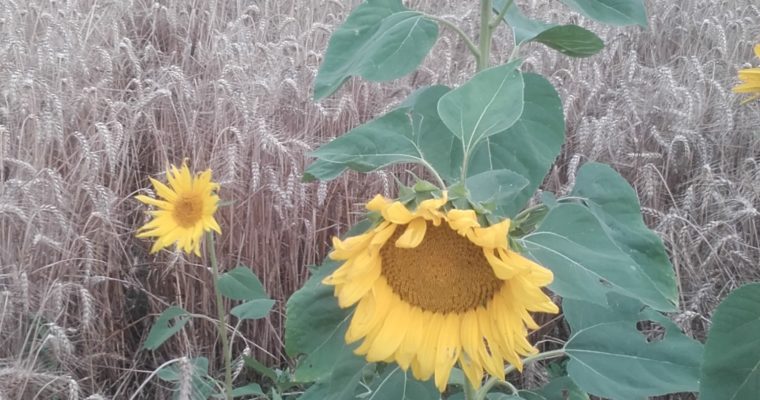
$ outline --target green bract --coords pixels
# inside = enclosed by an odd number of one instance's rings
[[[558,358],[547,386],[525,390],[497,389],[494,377],[486,380],[481,389],[471,388],[459,369],[453,372],[444,399],[589,399],[591,395],[616,399],[637,399],[678,392],[696,392],[701,386],[706,399],[719,399],[732,392],[736,399],[750,399],[746,393],[757,393],[760,350],[754,341],[729,352],[728,348],[757,330],[758,286],[738,291],[718,312],[702,366],[703,345],[685,335],[664,313],[679,311],[676,277],[661,239],[645,225],[636,193],[624,178],[607,165],[589,163],[580,168],[570,194],[562,198],[543,191],[537,204],[529,205],[560,152],[566,136],[561,98],[550,82],[539,75],[521,72],[520,47],[529,42],[541,43],[570,57],[589,57],[603,49],[603,43],[593,32],[576,25],[560,25],[527,17],[513,0],[481,0],[481,30],[476,43],[462,30],[441,18],[405,8],[399,0],[368,0],[357,6],[333,35],[315,82],[315,99],[331,95],[352,75],[377,82],[401,77],[418,67],[437,39],[439,26],[455,31],[474,55],[478,68],[470,79],[453,88],[440,85],[418,88],[396,108],[324,144],[312,153],[314,161],[306,170],[304,180],[332,180],[348,169],[365,173],[401,163],[423,165],[432,181],[399,188],[399,200],[411,205],[447,190],[450,206],[475,210],[483,224],[513,218],[510,232],[511,246],[555,273],[550,289],[561,298],[570,334],[565,343],[524,360],[524,364]],[[329,259],[314,270],[311,279],[288,301],[285,342],[288,354],[298,359],[295,379],[312,385],[305,390],[302,399],[437,399],[441,396],[430,382],[418,382],[394,364],[372,364],[353,354],[354,346],[345,345],[344,336],[354,310],[339,308],[332,289],[320,282],[339,266]],[[647,25],[643,0],[561,0],[566,6],[596,21],[614,25]],[[497,65],[489,66],[491,45],[492,32],[504,22],[513,31],[513,57]],[[367,220],[353,229],[351,235],[362,233],[373,224]],[[740,324],[748,328],[734,332],[729,328]]]

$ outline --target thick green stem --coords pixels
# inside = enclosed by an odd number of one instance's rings
[[[559,349],[543,352],[523,359],[523,364],[526,365],[533,362],[555,358],[566,355],[564,349]],[[473,399],[476,400],[484,400],[491,389],[498,383],[498,379],[494,377],[490,377],[480,389],[477,394]],[[505,376],[517,369],[514,365],[510,365],[505,368]]]
[[[232,392],[233,388],[232,383],[231,352],[229,345],[226,321],[226,313],[221,292],[218,286],[219,273],[218,268],[218,262],[215,250],[215,241],[213,232],[208,232],[206,239],[207,252],[211,266],[214,290],[216,298],[217,312],[217,330],[221,341],[224,360],[225,382],[225,396],[227,400],[232,400]]]
[[[481,0],[481,19],[479,43],[479,53],[477,69],[479,71],[488,68],[489,64],[492,34],[491,25],[491,12],[492,4],[491,0]]]

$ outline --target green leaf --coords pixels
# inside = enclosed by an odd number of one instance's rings
[[[701,374],[700,400],[756,400],[760,391],[760,323],[760,283],[745,285],[731,293],[718,307],[713,316],[712,323],[705,346],[705,351]]]
[[[438,28],[436,23],[427,19],[420,13],[411,11],[403,6],[401,0],[367,0],[353,11],[344,24],[339,27],[332,35],[322,64],[315,80],[315,99],[319,100],[333,93],[351,76],[359,76],[372,81],[384,81],[402,77],[417,68],[437,40]]]
[[[668,300],[670,307],[660,309],[660,311],[677,311],[678,295],[675,273],[662,240],[644,224],[637,195],[635,191],[624,178],[607,165],[595,163],[587,163],[581,167],[577,174],[575,186],[570,196],[582,197],[589,210],[595,215],[604,230],[615,245],[630,257],[662,296]]]
[[[604,43],[596,34],[575,24],[558,26],[547,29],[534,38],[533,40],[543,44],[565,55],[572,57],[589,57],[596,54],[604,48]]]
[[[514,200],[513,204],[501,204],[507,216],[513,216],[522,209],[544,179],[559,153],[564,140],[565,123],[561,100],[551,83],[539,75],[533,74],[524,74],[525,89],[524,94],[524,109],[518,121],[507,130],[485,139],[472,155],[468,172],[470,176],[486,171],[502,169],[510,170],[528,179],[529,183]]]
[[[510,170],[501,169],[499,170],[487,171],[468,177],[466,181],[466,185],[472,200],[480,202],[501,202],[510,203],[520,192],[529,183],[526,178]]]
[[[215,392],[215,386],[212,379],[208,375],[208,359],[204,357],[197,357],[189,360],[190,366],[190,398],[197,399],[206,399]],[[172,399],[179,399],[179,391],[183,375],[187,373],[186,371],[181,371],[179,364],[175,362],[157,371],[158,378],[168,382],[174,383]]]
[[[537,390],[532,394],[539,396],[540,399],[551,400],[589,400],[589,396],[575,384],[570,377],[566,376],[554,378],[551,381],[541,388]],[[522,391],[520,395],[525,395]],[[530,399],[528,396],[526,400]]]
[[[481,140],[499,133],[511,127],[520,117],[523,111],[523,96],[524,84],[522,75],[518,69],[520,60],[481,71],[463,85],[442,96],[438,103],[438,113],[444,123],[461,141],[466,152],[475,148]]]
[[[264,395],[263,391],[259,384],[255,383],[250,383],[245,386],[234,388],[232,392],[233,397],[237,397],[257,395]]]
[[[317,381],[307,389],[298,400],[356,400],[356,389],[363,375],[363,368],[366,364],[363,358],[355,356],[352,352],[340,352],[334,362]]]
[[[217,283],[220,291],[225,296],[234,300],[251,300],[268,298],[268,297],[262,284],[258,278],[248,267],[241,266],[227,272],[220,276]]]
[[[563,301],[563,310],[574,332],[564,348],[570,358],[567,368],[568,374],[580,388],[596,396],[619,399],[634,399],[679,392],[693,392],[698,388],[699,369],[703,351],[700,343],[684,335],[672,321],[634,299],[612,295],[609,308],[588,302],[568,300]],[[648,342],[646,336],[636,328],[639,321],[652,321],[665,329],[665,337],[658,341]]]
[[[603,305],[607,304],[606,293],[617,292],[638,299],[657,310],[670,311],[674,309],[672,301],[662,293],[642,268],[630,255],[620,249],[615,242],[611,240],[593,213],[586,207],[576,204],[563,204],[551,209],[536,231],[517,240],[521,243],[527,254],[540,264],[552,270],[556,276],[554,282],[550,285],[550,289],[565,298],[584,300]]]
[[[503,18],[512,29],[516,45],[531,41],[539,42],[564,54],[573,57],[587,57],[598,53],[604,46],[602,40],[594,33],[576,25],[561,25],[546,23],[529,18],[522,13],[518,6],[513,4],[509,8]],[[493,8],[498,11],[502,9],[507,0],[494,0]]]
[[[394,110],[378,118],[358,127],[322,146],[310,154],[318,160],[308,167],[304,175],[304,180],[309,181],[316,179],[325,180],[334,179],[348,168],[359,172],[367,172],[398,163],[430,164],[446,181],[451,181],[458,176],[462,157],[461,145],[439,118],[437,108],[438,99],[450,90],[444,86],[433,86],[420,89],[409,96],[407,100]]]
[[[163,311],[153,325],[143,346],[144,349],[152,350],[156,349],[173,335],[181,330],[190,319],[189,313],[180,307],[176,306],[171,306]]]
[[[321,281],[338,267],[339,263],[326,259],[323,264],[306,283],[303,288],[294,293],[287,302],[287,314],[285,332],[285,350],[291,357],[306,355],[299,363],[295,371],[295,376],[298,381],[311,382],[330,374],[338,359],[345,353],[351,354],[351,348],[346,345],[344,338],[351,314],[349,310],[340,309],[333,294],[333,288],[322,284]]]
[[[371,400],[439,400],[440,394],[431,381],[423,382],[418,381],[412,377],[410,372],[405,372],[399,367],[395,365],[387,365],[383,374],[373,381],[369,388],[369,392],[365,398]]]
[[[645,28],[648,22],[644,2],[643,0],[561,0],[562,2],[586,16],[601,22],[608,24],[621,26],[637,24]]]
[[[261,375],[268,378],[273,382],[277,382],[278,378],[277,373],[273,369],[268,367],[259,361],[252,357],[248,356],[242,356],[246,367],[250,368],[257,372]]]
[[[255,300],[251,300],[234,307],[230,311],[231,314],[240,319],[258,319],[266,317],[276,301],[269,299],[257,299]]]

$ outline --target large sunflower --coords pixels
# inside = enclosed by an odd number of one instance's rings
[[[743,82],[733,88],[734,93],[749,93],[753,95],[742,102],[743,104],[760,98],[760,68],[749,68],[738,71],[738,77]],[[754,47],[755,55],[760,59],[760,43]]]
[[[554,275],[550,271],[511,250],[508,243],[509,219],[487,227],[480,226],[475,211],[442,208],[448,202],[444,193],[443,198],[423,201],[413,212],[403,205],[378,195],[367,204],[367,209],[379,213],[383,220],[365,233],[345,240],[333,239],[334,249],[329,257],[345,262],[322,282],[333,287],[340,307],[356,306],[345,338],[348,344],[364,339],[355,352],[371,362],[395,362],[406,371],[410,366],[416,379],[426,380],[433,376],[439,391],[445,390],[452,367],[459,362],[470,382],[476,387],[480,385],[485,372],[504,380],[504,360],[521,369],[521,355],[535,354],[536,350],[527,340],[527,330],[539,328],[528,312],[533,311],[556,313],[559,309],[541,289],[552,281]]]
[[[200,242],[204,232],[213,231],[221,233],[220,228],[214,217],[220,198],[214,193],[220,186],[212,181],[212,172],[208,170],[193,176],[185,163],[178,170],[173,164],[167,172],[168,186],[150,177],[150,180],[161,200],[141,195],[135,197],[140,201],[159,208],[149,212],[154,218],[145,225],[138,229],[137,238],[156,237],[156,241],[151,249],[151,254],[175,243],[177,248],[182,250],[189,254],[191,251],[200,257]]]

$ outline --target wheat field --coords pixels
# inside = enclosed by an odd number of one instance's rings
[[[415,88],[435,83],[457,85],[475,69],[463,43],[447,30],[419,71],[404,79],[378,84],[355,79],[330,98],[315,104],[310,90],[330,34],[358,1],[320,0],[155,1],[133,0],[0,0],[0,399],[121,399],[130,397],[151,371],[171,357],[213,355],[212,370],[220,367],[214,325],[198,319],[156,352],[139,350],[155,315],[172,303],[197,313],[214,313],[209,271],[197,258],[167,251],[151,257],[148,242],[134,238],[135,229],[146,221],[145,209],[133,196],[149,193],[148,178],[187,158],[195,169],[212,168],[227,205],[217,215],[224,232],[217,245],[224,270],[243,264],[253,267],[278,305],[268,319],[239,326],[246,339],[234,342],[234,355],[252,354],[266,364],[286,369],[293,363],[283,353],[284,302],[308,277],[307,265],[318,264],[327,252],[331,236],[342,232],[361,215],[361,203],[376,193],[393,195],[394,172],[403,181],[411,176],[407,169],[346,176],[329,183],[303,183],[300,177],[309,160],[308,151],[393,107]],[[609,163],[629,180],[639,192],[647,222],[665,241],[680,281],[682,311],[673,317],[687,333],[703,340],[714,307],[732,288],[760,277],[760,105],[742,105],[730,89],[736,82],[736,71],[752,62],[752,46],[760,40],[760,4],[755,0],[648,0],[649,28],[609,28],[590,22],[550,0],[517,1],[528,14],[546,20],[578,23],[599,33],[608,47],[599,55],[577,61],[533,44],[522,51],[524,68],[548,76],[560,91],[567,119],[567,142],[543,188],[563,194],[572,186],[578,166],[591,160]],[[409,4],[464,26],[473,35],[479,12],[474,3],[451,0],[414,0]],[[493,62],[504,61],[510,53],[508,28],[500,28],[495,39]],[[171,391],[152,381],[137,398],[166,398]],[[537,372],[530,383],[540,382]]]

